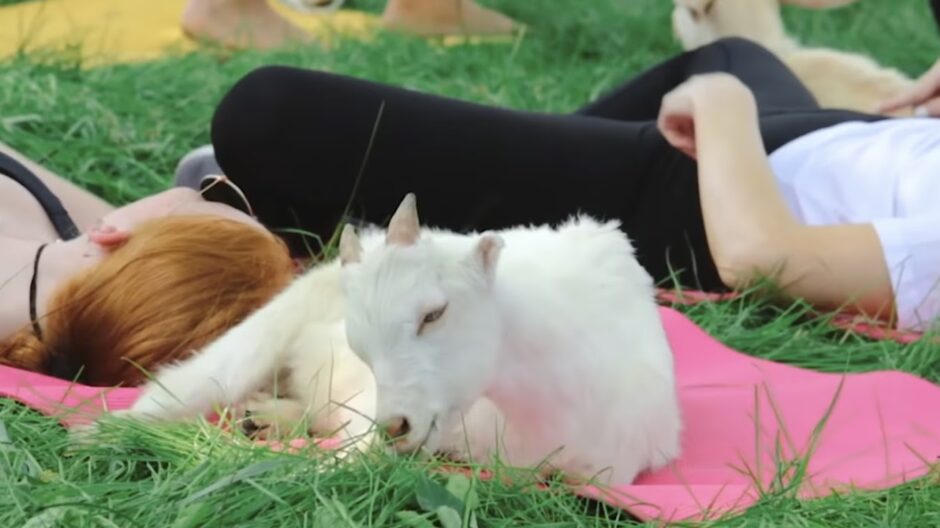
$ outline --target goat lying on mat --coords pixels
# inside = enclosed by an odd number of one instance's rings
[[[512,465],[560,470],[571,478],[596,478],[608,484],[629,484],[641,470],[663,466],[679,455],[680,419],[671,354],[655,303],[652,279],[635,260],[632,247],[615,222],[603,224],[585,216],[558,227],[523,227],[492,233],[465,235],[420,228],[413,195],[407,196],[392,219],[386,235],[375,230],[361,241],[348,226],[340,242],[340,262],[314,268],[266,306],[200,353],[160,372],[128,413],[142,419],[178,419],[207,412],[215,405],[248,401],[252,416],[280,423],[308,419],[311,431],[322,434],[340,433],[366,443],[373,418],[392,439],[392,447],[401,453],[423,449],[484,462],[496,456]],[[272,390],[272,380],[277,380],[277,398],[252,396]]]

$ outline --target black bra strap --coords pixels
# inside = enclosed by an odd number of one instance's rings
[[[78,228],[60,201],[44,183],[33,172],[13,158],[0,151],[0,173],[8,176],[21,185],[32,194],[47,215],[61,239],[68,240],[80,235]]]

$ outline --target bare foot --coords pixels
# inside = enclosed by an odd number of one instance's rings
[[[481,35],[510,34],[517,24],[505,15],[478,5],[475,0],[388,0],[382,19],[383,25],[389,29],[398,30],[426,36],[439,35]]]
[[[283,18],[268,5],[267,0],[190,0],[184,9],[181,22],[184,32],[193,39],[212,42],[226,47],[267,49],[279,47],[290,42],[305,42],[310,40],[310,36],[303,30]]]

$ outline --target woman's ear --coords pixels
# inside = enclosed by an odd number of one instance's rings
[[[87,234],[89,240],[106,250],[112,250],[124,244],[130,236],[130,233],[109,225],[102,225],[92,228]]]

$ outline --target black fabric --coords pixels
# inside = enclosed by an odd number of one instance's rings
[[[939,30],[940,28],[940,0],[930,0],[930,6],[934,16],[936,22]]]
[[[38,320],[37,309],[37,294],[38,272],[39,265],[42,254],[47,246],[44,242],[37,248],[34,259],[32,274],[29,287],[29,314],[32,327],[37,339],[42,340],[43,336],[42,330]]]
[[[479,105],[327,73],[272,66],[253,71],[236,84],[221,102],[213,119],[212,139],[221,168],[248,195],[259,218],[271,227],[301,227],[326,239],[335,231],[354,189],[350,213],[369,222],[384,223],[407,192],[416,192],[424,223],[457,230],[485,230],[524,224],[560,221],[580,211],[605,219],[619,219],[637,248],[638,259],[657,280],[668,279],[674,269],[683,285],[711,290],[723,289],[705,240],[695,162],[668,145],[655,126],[662,95],[695,74],[720,71],[734,74],[754,90],[761,114],[761,130],[769,152],[808,132],[849,120],[875,120],[875,116],[820,109],[808,91],[776,57],[758,45],[742,39],[726,39],[668,60],[571,115],[533,113]],[[361,181],[355,182],[381,109],[381,117]],[[299,239],[288,239],[294,251],[304,251]]]
[[[24,187],[38,202],[46,214],[60,238],[66,240],[74,238],[80,235],[78,228],[60,201],[44,183],[33,172],[13,158],[0,151],[0,173],[9,177]]]

